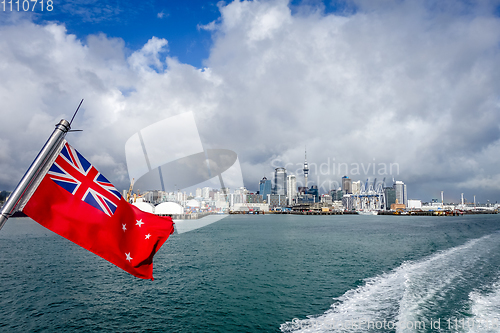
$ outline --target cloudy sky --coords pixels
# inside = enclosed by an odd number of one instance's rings
[[[52,12],[35,7],[34,12],[0,11],[0,190],[12,190],[60,119],[70,119],[81,98],[86,99],[72,127],[84,130],[69,134],[67,139],[120,189],[128,188],[129,181],[125,156],[125,142],[140,129],[170,117],[190,111],[194,113],[199,133],[205,149],[229,149],[237,153],[246,188],[257,191],[259,178],[271,176],[275,166],[285,166],[301,180],[300,169],[306,146],[311,181],[327,189],[345,174],[356,180],[385,179],[388,186],[394,178],[408,184],[409,197],[428,201],[445,193],[445,201],[458,202],[461,192],[471,201],[474,194],[479,202],[500,200],[500,1],[473,1],[447,0],[433,1],[385,0],[287,1],[281,0],[232,2],[184,1],[70,1],[54,1]],[[167,145],[183,140],[182,136],[176,135]]]

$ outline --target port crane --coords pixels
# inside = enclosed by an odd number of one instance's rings
[[[384,191],[385,177],[384,177],[383,181],[377,184],[377,179],[376,177],[372,183],[368,178],[363,186],[361,186],[360,192],[353,195],[353,205],[356,210],[380,210],[384,208],[386,200]]]
[[[134,182],[134,178],[132,178],[130,186],[128,192],[127,191],[126,201],[130,203],[130,198],[131,200],[132,193]]]

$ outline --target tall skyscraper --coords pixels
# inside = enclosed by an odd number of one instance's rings
[[[288,203],[289,205],[293,204],[295,199],[296,199],[297,193],[297,185],[296,176],[294,175],[288,175],[287,178],[287,193]]]
[[[205,199],[209,199],[210,188],[209,187],[205,187],[201,189],[201,194],[202,194],[201,196]]]
[[[287,176],[285,168],[280,167],[275,169],[273,194],[283,195],[287,195],[286,190],[286,180]]]
[[[393,185],[395,192],[396,199],[397,199],[399,204],[403,204],[407,205],[407,193],[406,184],[403,183],[405,182],[399,181],[395,181]]]
[[[396,192],[394,188],[392,187],[386,187],[384,188],[385,200],[385,209],[388,210],[391,208],[391,204],[395,204],[396,200]]]
[[[305,159],[303,172],[304,174],[304,186],[307,190],[308,184],[308,176],[309,170],[307,160],[307,152],[305,149]]]
[[[259,183],[259,194],[262,195],[263,201],[264,199],[267,203],[268,198],[266,197],[271,194],[272,194],[272,181],[267,179],[268,178],[264,177],[263,178]]]
[[[342,189],[344,193],[344,194],[348,194],[352,193],[352,180],[347,176],[343,176],[342,179]]]
[[[351,182],[351,186],[352,194],[359,194],[361,190],[361,181],[353,181],[355,182]]]

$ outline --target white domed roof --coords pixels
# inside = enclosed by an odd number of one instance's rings
[[[184,210],[182,206],[176,203],[172,202],[165,202],[160,204],[155,207],[155,214],[184,214]]]
[[[200,206],[200,202],[196,200],[192,199],[186,202],[186,206],[189,207],[194,207],[199,208]]]
[[[154,207],[152,204],[145,202],[136,202],[132,204],[142,211],[150,213],[154,213],[155,208]]]

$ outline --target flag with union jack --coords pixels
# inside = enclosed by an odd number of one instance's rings
[[[140,278],[153,279],[153,257],[174,230],[172,218],[168,217],[161,217],[141,211],[126,201],[115,187],[89,162],[76,150],[65,141],[63,146],[52,164],[22,210],[34,220],[47,228],[105,259],[133,275]]]

